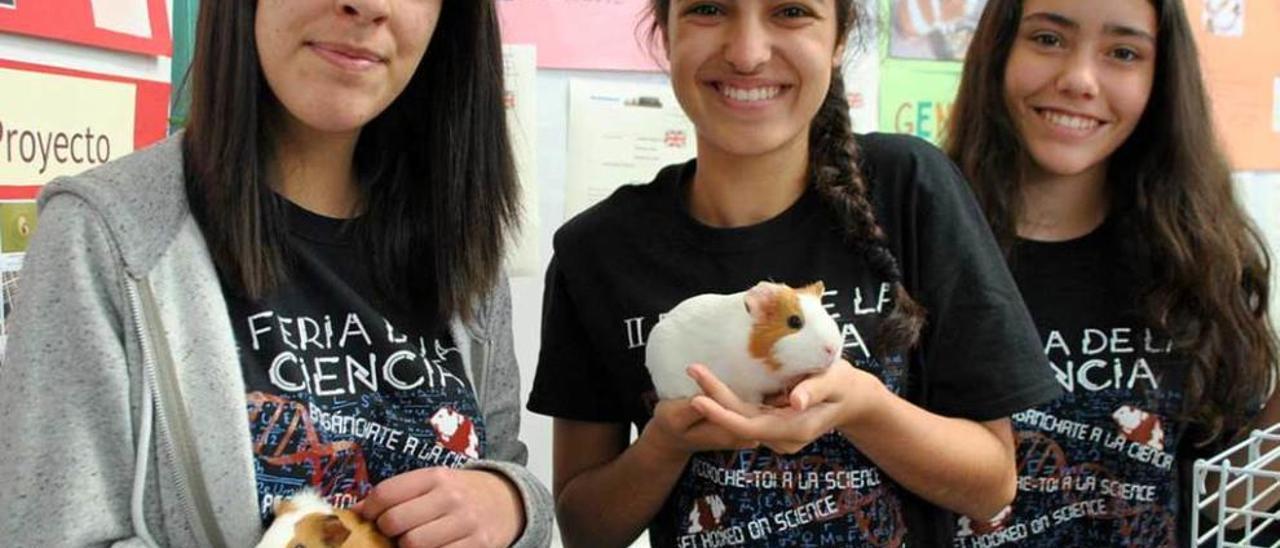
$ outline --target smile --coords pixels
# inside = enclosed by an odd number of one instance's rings
[[[735,87],[731,85],[722,83],[715,86],[721,95],[734,101],[746,103],[753,103],[767,101],[775,98],[783,91],[784,87],[779,85],[763,86],[748,88]]]
[[[1040,117],[1052,125],[1071,130],[1078,131],[1090,131],[1105,123],[1095,118],[1069,114],[1058,111],[1040,108],[1036,108],[1035,111]]]

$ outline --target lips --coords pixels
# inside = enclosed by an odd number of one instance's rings
[[[385,62],[385,58],[369,50],[337,43],[319,42],[310,42],[305,45],[322,58],[343,69],[356,71],[367,70]]]

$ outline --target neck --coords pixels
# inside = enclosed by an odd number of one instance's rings
[[[1106,164],[1101,164],[1082,173],[1070,175],[1059,175],[1048,173],[1036,166],[1024,168],[1021,187],[1021,213],[1017,225],[1017,236],[1030,240],[1045,241],[1060,241],[1078,238],[1096,229],[1105,219],[1110,207],[1110,193],[1106,183]]]
[[[690,213],[701,222],[712,227],[730,228],[754,225],[777,216],[796,202],[805,190],[808,165],[808,141],[806,132],[804,137],[766,154],[747,156],[735,155],[699,142],[698,149],[698,166],[689,194]]]
[[[359,131],[339,134],[300,129],[301,124],[295,122],[281,134],[277,145],[275,166],[276,190],[290,201],[312,212],[333,218],[349,218],[357,216],[361,193],[354,175],[354,151]]]

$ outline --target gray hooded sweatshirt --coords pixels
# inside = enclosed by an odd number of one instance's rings
[[[181,134],[81,175],[52,181],[39,197],[40,217],[21,275],[5,358],[0,367],[0,539],[4,546],[114,546],[247,547],[256,544],[262,532],[242,373],[224,297],[202,233],[187,207],[182,172]],[[467,466],[500,472],[519,488],[527,522],[516,547],[547,546],[551,540],[551,500],[549,493],[524,466],[528,449],[517,439],[520,413],[518,371],[512,344],[509,289],[504,278],[467,324],[456,320],[450,325],[487,426],[487,459]]]

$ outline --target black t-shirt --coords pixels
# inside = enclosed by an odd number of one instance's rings
[[[316,215],[282,199],[288,214],[287,244],[292,258],[289,280],[266,297],[252,302],[224,289],[244,374],[257,482],[264,522],[269,521],[273,501],[310,485],[337,506],[347,507],[364,498],[372,487],[385,478],[415,469],[439,465],[455,467],[484,455],[484,421],[446,322],[436,322],[434,311],[411,311],[376,290],[367,255],[359,251],[350,222]]]
[[[1188,363],[1172,351],[1169,339],[1147,327],[1139,296],[1144,282],[1125,247],[1118,221],[1109,220],[1083,238],[1060,242],[1018,241],[1009,263],[1042,337],[1045,352],[1065,393],[1057,400],[1013,415],[1018,437],[1019,489],[1011,510],[992,523],[973,523],[961,518],[955,546],[1177,546],[1180,490],[1190,486],[1180,474],[1179,460],[1188,449],[1185,422],[1179,419]]]
[[[735,293],[766,279],[797,286],[821,279],[827,290],[822,299],[846,336],[845,356],[857,366],[879,375],[888,387],[937,413],[979,420],[1000,418],[1058,395],[1028,315],[985,222],[959,173],[942,154],[919,139],[885,135],[859,136],[863,171],[871,182],[873,203],[894,255],[900,259],[909,291],[928,309],[928,323],[917,351],[880,361],[869,356],[880,320],[891,307],[888,287],[841,238],[834,215],[811,189],[781,215],[754,226],[730,229],[707,228],[688,215],[683,196],[697,166],[692,162],[663,169],[650,184],[625,187],[560,228],[555,239],[555,254],[547,274],[541,353],[528,408],[534,412],[575,420],[645,425],[656,399],[644,362],[644,339],[660,315],[685,298],[702,293]],[[953,519],[903,491],[844,438],[830,433],[795,455],[778,455],[766,450],[695,454],[649,530],[653,546],[725,546],[743,543],[782,546],[823,546],[900,543],[911,530],[911,544],[935,545],[951,537]]]

